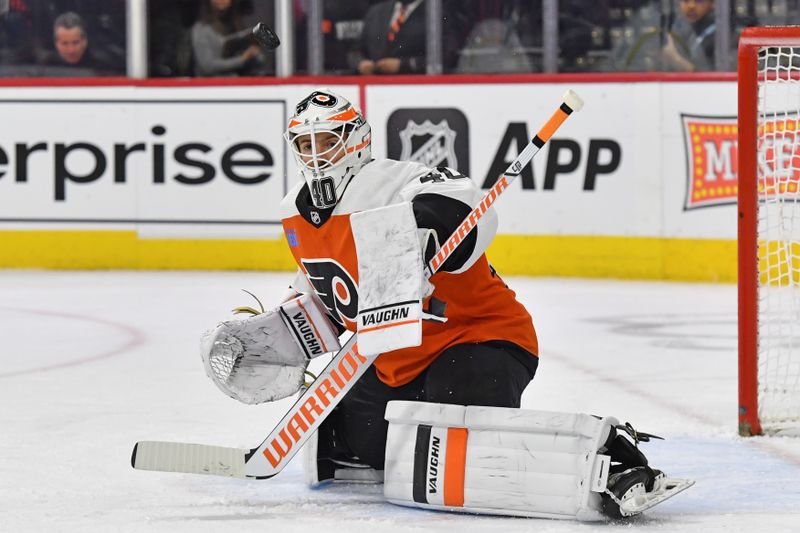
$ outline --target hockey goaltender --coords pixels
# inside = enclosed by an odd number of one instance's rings
[[[281,202],[281,216],[287,242],[299,269],[279,307],[247,318],[225,321],[203,338],[203,357],[207,372],[221,391],[250,405],[285,398],[306,387],[304,376],[310,357],[339,350],[339,337],[347,331],[357,332],[358,345],[352,345],[353,354],[379,354],[347,391],[350,372],[341,367],[315,393],[263,454],[275,465],[295,445],[305,444],[304,464],[309,482],[354,481],[383,483],[386,499],[400,505],[473,513],[596,520],[634,516],[692,485],[690,480],[670,478],[650,465],[637,445],[652,438],[613,418],[520,409],[520,398],[538,368],[538,343],[530,315],[493,268],[484,253],[498,228],[494,209],[471,210],[486,200],[471,179],[448,167],[430,168],[415,162],[371,158],[371,128],[355,105],[339,95],[321,88],[298,102],[285,135],[303,179]],[[433,276],[426,275],[426,265],[456,232],[455,248]],[[340,392],[347,392],[327,418],[322,411]],[[323,418],[314,435],[301,434]],[[472,220],[471,232],[460,232],[466,218]],[[573,110],[562,104],[562,114]]]

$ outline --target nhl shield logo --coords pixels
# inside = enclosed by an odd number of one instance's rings
[[[446,118],[435,124],[429,120],[425,120],[421,125],[409,119],[406,126],[399,134],[401,141],[402,149],[400,159],[415,161],[430,167],[443,166],[458,169],[458,162],[455,149],[456,131],[450,127]]]
[[[445,166],[466,175],[470,174],[469,126],[466,116],[459,108],[398,108],[389,115],[386,126],[387,156],[392,159],[401,160],[413,160],[429,167]]]
[[[319,225],[321,220],[319,213],[316,211],[311,211],[310,214],[312,221],[315,225]]]

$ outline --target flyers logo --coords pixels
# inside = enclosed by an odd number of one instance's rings
[[[308,108],[311,103],[319,107],[328,108],[333,108],[337,103],[337,98],[330,94],[319,91],[315,91],[306,98],[296,105],[296,114],[299,115]]]
[[[356,319],[358,314],[358,299],[357,286],[348,272],[337,262],[331,259],[311,260],[301,259],[309,280],[330,314],[340,325],[347,326],[348,321],[352,326]]]

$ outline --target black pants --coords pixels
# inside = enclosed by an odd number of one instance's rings
[[[348,393],[326,422],[331,424],[338,445],[343,446],[363,463],[379,470],[383,470],[388,423],[384,418],[386,404],[392,400],[423,401],[449,404],[506,407],[519,407],[522,393],[535,374],[538,359],[514,344],[502,341],[489,341],[481,343],[455,345],[446,350],[420,375],[409,383],[399,387],[390,387],[379,380],[374,367],[369,368]]]

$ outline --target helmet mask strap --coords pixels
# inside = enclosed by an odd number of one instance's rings
[[[308,149],[311,154],[304,154],[295,142],[295,149],[302,158],[305,166],[312,171],[312,177],[308,182],[313,204],[321,209],[332,207],[338,201],[337,184],[334,180],[326,175],[326,171],[334,168],[341,159],[334,162],[333,159],[346,154],[346,139],[349,132],[344,127],[335,129],[319,128],[318,124],[311,124],[307,142],[309,143]],[[320,149],[318,135],[331,134],[337,139],[330,148],[324,145]]]

